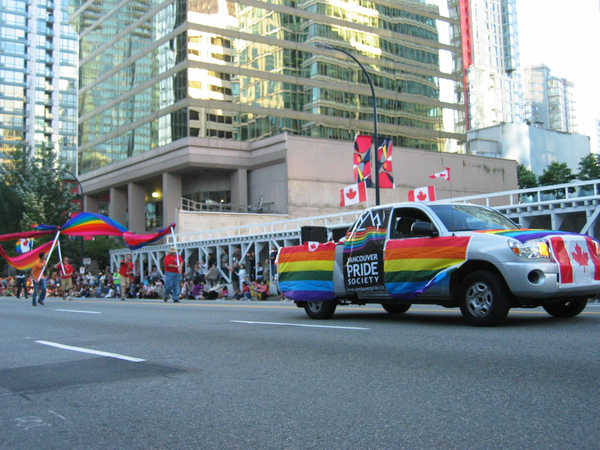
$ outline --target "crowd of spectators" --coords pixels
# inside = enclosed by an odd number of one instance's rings
[[[245,264],[239,262],[239,255],[234,254],[232,268],[224,264],[225,271],[220,272],[215,258],[210,254],[207,264],[203,259],[192,265],[186,264],[181,286],[179,299],[199,300],[208,299],[266,300],[270,294],[262,264],[258,263],[255,271],[253,255],[247,255],[247,264],[252,270],[247,269]],[[121,298],[121,277],[117,271],[113,273],[108,268],[95,274],[89,272],[82,274],[77,272],[73,274],[73,298]],[[157,267],[153,267],[149,274],[142,280],[139,270],[135,270],[129,286],[123,297],[127,299],[160,299],[164,297],[164,279]],[[0,277],[0,296],[17,296],[17,276],[12,276]],[[60,278],[57,271],[53,271],[47,278],[47,297],[60,297]],[[24,292],[20,292],[20,297],[28,298],[33,292],[33,281],[31,275],[27,272]],[[231,285],[222,275],[228,271],[231,275]]]

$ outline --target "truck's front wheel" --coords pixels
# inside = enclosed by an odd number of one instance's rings
[[[497,274],[487,271],[476,271],[467,276],[463,281],[461,286],[459,303],[461,312],[463,316],[471,325],[480,326],[495,326],[500,324],[506,317],[510,308],[510,294],[503,280]]]
[[[305,302],[304,307],[307,314],[310,318],[320,320],[326,319],[330,319],[333,315],[335,311],[337,305],[336,301],[320,301],[315,302]]]

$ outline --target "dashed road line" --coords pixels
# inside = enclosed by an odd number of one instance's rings
[[[316,328],[336,329],[357,330],[369,330],[369,328],[357,327],[334,326],[318,325],[297,324],[291,323],[283,323],[267,322],[245,321],[239,321],[233,320],[229,323],[254,324],[264,325],[283,326],[301,327]]]
[[[89,349],[78,347],[70,346],[52,342],[46,341],[38,340],[34,342],[41,344],[63,349],[73,351],[103,356],[134,362],[141,362],[145,361],[144,359],[136,358],[128,356],[112,353]]]
[[[55,311],[65,312],[74,313],[96,314],[102,314],[101,312],[95,311],[74,310],[59,309],[55,309]]]

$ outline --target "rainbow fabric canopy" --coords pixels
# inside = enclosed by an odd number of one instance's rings
[[[79,236],[90,238],[97,236],[119,236],[123,238],[126,246],[132,250],[136,250],[156,241],[173,231],[176,225],[173,223],[155,233],[138,235],[112,219],[100,214],[84,212],[75,215],[71,218],[61,227],[53,225],[37,224],[33,225],[34,231],[0,235],[0,242],[26,238],[29,239],[47,235],[54,234],[56,242],[59,233],[68,236]],[[14,257],[9,257],[0,245],[0,255],[12,266],[21,270],[30,269],[41,251],[47,253],[53,249],[52,241],[35,248],[27,253]]]

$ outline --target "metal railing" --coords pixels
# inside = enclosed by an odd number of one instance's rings
[[[186,211],[209,212],[224,212],[243,213],[266,214],[276,214],[273,210],[274,202],[263,203],[261,202],[255,205],[239,205],[208,200],[202,202],[198,202],[190,199],[181,198],[181,210]]]
[[[600,203],[600,180],[591,180],[548,186],[499,192],[493,193],[450,198],[436,201],[439,203],[473,203],[491,207],[509,216],[532,211],[545,211],[550,209],[590,207]],[[301,218],[281,220],[259,224],[254,224],[202,231],[181,233],[176,234],[178,240],[188,241],[193,240],[211,240],[227,238],[238,238],[244,236],[261,236],[289,232],[296,232],[304,226],[324,226],[329,228],[348,227],[356,220],[363,210],[354,210],[349,212]]]
[[[509,209],[519,208],[561,203],[582,202],[600,199],[600,180],[590,180],[547,186],[542,186],[533,188],[513,190],[494,193],[468,196],[439,200],[438,203],[460,202],[465,203],[470,202],[480,204],[503,211]]]

